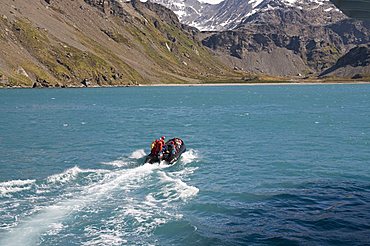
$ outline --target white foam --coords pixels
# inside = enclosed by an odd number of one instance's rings
[[[131,153],[127,159],[127,157],[123,157],[117,160],[116,160],[109,162],[102,162],[102,164],[107,165],[118,167],[124,167],[130,165],[132,162],[132,160],[137,160],[147,155],[146,154],[144,150],[145,149],[138,149]]]
[[[115,213],[114,215],[104,220],[105,228],[110,228],[110,231],[98,230],[91,228],[86,228],[87,237],[92,238],[83,245],[114,245],[115,241],[119,246],[128,242],[125,241],[121,242],[122,238],[129,237],[133,235],[141,237],[151,232],[155,228],[160,225],[167,222],[170,218],[176,218],[176,215],[169,214],[163,205],[158,203],[159,201],[154,198],[152,193],[149,194],[143,199],[135,197],[129,195],[133,190],[142,188],[147,189],[142,183],[148,181],[148,178],[154,178],[150,175],[155,170],[163,170],[169,166],[152,165],[148,164],[128,171],[132,174],[126,176],[125,183],[119,186],[120,191],[116,190],[121,194],[125,192],[125,196],[121,196],[119,205],[114,209]],[[131,220],[134,224],[129,226],[125,223],[130,223]],[[105,199],[105,204],[112,202]],[[113,242],[109,241],[112,238]]]
[[[180,159],[184,164],[188,164],[193,162],[197,160],[199,157],[198,152],[196,150],[192,149],[189,150],[182,154]]]
[[[169,176],[164,172],[160,172],[160,177],[162,182],[168,183],[172,183],[174,185],[172,186],[164,186],[163,189],[165,195],[166,193],[166,196],[171,196],[172,200],[177,200],[177,198],[179,198],[183,200],[187,200],[187,199],[196,195],[199,191],[199,189],[193,186],[191,186],[182,181],[181,179],[177,178],[173,178]],[[174,190],[178,195],[177,196],[173,194]]]
[[[124,215],[128,216],[132,216],[138,223],[142,223],[146,221],[146,219],[152,214],[148,211],[150,210],[144,210],[140,208],[135,207],[131,207],[124,210]]]
[[[145,197],[145,201],[144,202],[149,206],[155,206],[157,204],[157,200],[153,197],[153,194],[149,194]]]
[[[144,150],[145,149],[140,149],[135,151],[128,157],[131,159],[139,159],[144,157],[145,155],[146,157],[146,154]]]
[[[132,218],[135,222],[135,227],[126,231],[126,235],[133,235],[142,237],[144,235],[148,235],[156,228],[161,225],[166,223],[170,220],[182,218],[182,214],[173,213],[169,212],[171,205],[162,201],[155,199],[151,193],[145,199],[144,203],[140,200],[129,199],[125,201],[125,205],[121,208],[122,214],[115,218],[115,223]],[[149,203],[147,199],[151,201]]]
[[[76,166],[75,167],[68,169],[62,173],[53,175],[48,177],[47,180],[48,182],[53,183],[58,183],[56,182],[65,183],[75,179],[79,173],[81,173],[82,170]]]
[[[121,197],[119,205],[114,209],[115,213],[104,221],[105,226],[102,227],[112,229],[109,233],[99,230],[87,230],[88,236],[91,240],[83,245],[98,245],[96,244],[109,245],[107,240],[105,244],[102,236],[107,234],[118,240],[124,238],[149,236],[157,227],[166,223],[172,220],[178,220],[184,216],[178,213],[177,207],[185,200],[193,196],[198,192],[197,188],[188,185],[180,180],[168,176],[164,170],[170,167],[169,165],[153,165],[147,164],[142,167],[134,169],[135,174],[127,178],[125,183],[119,186],[119,194],[126,194]],[[148,193],[143,197],[129,196],[134,189],[143,189],[143,192],[152,191]],[[150,183],[155,185],[154,192],[150,187],[149,189],[144,185]],[[156,175],[149,175],[154,171],[158,171]],[[106,204],[111,202],[109,200],[105,200]]]
[[[102,162],[102,164],[107,165],[118,167],[124,167],[129,165],[130,163],[128,161],[124,160],[113,160],[115,161],[107,162]]]
[[[82,245],[121,245],[128,242],[123,239],[128,235],[133,234],[141,236],[146,233],[151,233],[153,229],[171,220],[183,217],[177,213],[176,207],[184,201],[194,196],[199,192],[198,188],[189,185],[181,180],[182,175],[193,172],[193,168],[188,172],[174,174],[175,176],[168,174],[164,171],[170,165],[146,164],[135,168],[115,170],[108,170],[82,169],[76,166],[61,173],[48,177],[44,188],[51,188],[50,183],[68,183],[78,178],[80,173],[86,172],[97,173],[105,173],[88,185],[78,187],[79,192],[75,190],[58,198],[59,202],[42,207],[38,206],[29,213],[24,215],[20,221],[8,228],[6,233],[1,234],[0,245],[38,245],[41,235],[58,235],[66,226],[61,223],[67,218],[81,211],[93,211],[104,203],[105,204],[116,197],[111,195],[117,193],[126,195],[120,197],[120,205],[113,209],[118,213],[104,221],[109,229],[91,228],[85,229],[89,240]],[[141,198],[133,197],[129,195],[134,189],[141,188],[148,189],[142,184],[154,178],[160,178],[154,183],[160,185],[158,193],[150,193]],[[125,164],[145,156],[144,150],[140,149],[133,152],[127,161],[117,159],[114,164]],[[182,156],[182,163],[190,163],[198,158],[197,152],[191,149]],[[134,229],[126,230],[124,224],[128,217],[133,218],[136,222]],[[159,175],[150,175],[157,170]],[[36,180],[24,181],[32,184]]]
[[[7,245],[11,246],[16,245],[36,245],[39,237],[41,233],[46,232],[51,224],[55,223],[63,217],[68,209],[66,206],[58,206],[54,205],[46,208],[42,210],[42,212],[29,219],[25,221],[17,228],[12,228],[8,234],[4,238],[0,239],[0,245]]]
[[[176,176],[177,177],[185,177],[194,173],[198,168],[199,167],[189,167],[191,168],[187,167],[189,168],[185,168],[179,171],[173,172],[171,174]]]
[[[50,229],[45,233],[48,235],[57,235],[65,226],[61,223],[53,223],[49,225],[48,229]]]
[[[100,169],[82,169],[77,166],[74,167],[69,169],[59,174],[57,174],[50,176],[47,178],[47,182],[52,183],[67,183],[77,179],[78,175],[81,173],[105,173],[109,172],[108,170]]]
[[[14,180],[3,182],[0,183],[0,195],[5,195],[10,193],[14,193],[26,190],[30,190],[32,185],[33,184],[34,184],[36,180],[31,180],[27,179],[29,180]]]
[[[101,228],[86,227],[84,231],[85,231],[88,237],[93,237],[93,239],[89,241],[85,242],[84,241],[81,245],[89,246],[102,245],[111,245],[113,246],[118,245],[116,246],[121,245],[127,243],[127,240],[122,239],[123,234],[121,232],[107,229],[102,230]]]
[[[13,186],[22,186],[34,183],[37,180],[32,180],[26,179],[28,180],[14,180],[3,182],[0,183],[0,187]]]
[[[12,228],[0,241],[0,245],[6,245],[10,246],[17,245],[35,245],[38,243],[40,235],[48,231],[51,224],[58,223],[73,214],[102,199],[102,197],[108,196],[111,192],[121,187],[125,187],[124,183],[139,180],[144,178],[155,170],[161,168],[157,165],[144,164],[145,165],[130,169],[107,173],[102,180],[86,187],[82,191],[74,195],[73,198],[64,200],[56,204],[45,207],[37,208],[38,211],[18,224],[16,228]],[[76,167],[69,173],[78,173],[80,169]],[[60,180],[58,177],[56,180]]]

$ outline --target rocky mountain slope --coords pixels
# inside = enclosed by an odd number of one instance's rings
[[[215,31],[230,30],[235,28],[247,18],[252,15],[259,12],[263,12],[270,9],[282,7],[283,8],[294,8],[302,10],[310,9],[320,7],[325,10],[323,14],[326,19],[330,19],[334,12],[339,12],[338,9],[327,0],[225,0],[217,4],[212,4],[202,3],[196,0],[150,0],[154,2],[161,4],[174,11],[177,15],[182,23],[195,27],[202,31]]]
[[[149,83],[190,82],[245,80],[258,76],[285,76],[281,79],[329,78],[334,77],[357,78],[370,78],[369,50],[370,36],[370,22],[350,20],[326,0],[251,0],[247,1],[227,0],[217,5],[203,4],[195,0],[187,0],[165,1],[177,6],[177,14],[193,13],[193,23],[204,18],[201,25],[235,29],[218,32],[199,32],[196,28],[180,23],[176,14],[159,4],[134,0],[128,2],[120,0],[38,0],[34,1],[12,0],[4,0],[0,9],[0,86],[29,86],[46,87],[118,85]],[[212,12],[216,7],[221,9]]]
[[[350,51],[340,58],[338,60],[335,65],[324,71],[320,76],[323,77],[333,77],[359,79],[363,79],[370,76],[370,43],[365,45],[360,45],[353,48]]]
[[[178,17],[181,23],[182,23],[201,29],[198,25],[197,27],[196,21],[199,17],[203,16],[207,9],[208,11],[212,5],[205,3],[201,3],[200,1],[196,0],[151,0],[151,2],[160,4],[166,7],[174,12]]]
[[[344,56],[353,48],[370,42],[370,22],[350,20],[333,6],[329,1],[287,0],[266,0],[259,3],[257,12],[245,18],[235,29],[216,33],[209,33],[203,41],[203,44],[222,54],[226,55],[228,61],[231,65],[251,72],[283,76],[312,77],[320,74],[334,66],[340,57]],[[353,75],[347,70],[346,77]]]
[[[182,23],[195,27],[202,31],[218,31],[231,29],[237,26],[243,18],[250,15],[254,12],[254,8],[258,5],[259,0],[226,0],[218,4],[211,4],[203,3],[197,0],[150,0],[153,2],[161,4],[175,12]]]
[[[232,78],[239,75],[219,62],[215,56],[196,39],[197,30],[181,24],[174,13],[158,4],[135,1],[127,2],[116,0],[76,0],[72,1],[56,0],[37,0],[33,1],[13,0],[4,0],[0,7],[0,86],[72,86],[115,85],[149,83],[182,82],[216,81],[221,79]]]

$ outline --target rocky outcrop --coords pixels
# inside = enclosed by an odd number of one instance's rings
[[[181,23],[192,26],[200,28],[195,24],[197,19],[201,17],[207,12],[211,11],[212,5],[205,3],[203,3],[197,0],[151,0],[151,2],[160,4],[173,11],[178,17],[181,22]]]
[[[199,0],[150,0],[153,2],[161,4],[175,12],[178,16],[181,22],[187,25],[195,27],[202,31],[218,31],[231,29],[237,26],[241,21],[245,17],[253,10],[253,3],[248,3],[254,1],[242,0],[225,0],[218,4],[210,4],[198,1]]]
[[[217,4],[208,4],[200,2],[196,0],[176,0],[172,1],[166,0],[151,0],[161,4],[172,10],[178,15],[181,22],[188,25],[196,27],[203,31],[223,31],[233,29],[244,22],[244,20],[256,13],[260,13],[268,10],[280,8],[293,8],[301,10],[313,9],[319,11],[316,13],[314,12],[317,18],[311,20],[310,24],[315,24],[323,20],[327,23],[335,20],[335,16],[338,16],[338,9],[327,0],[253,0],[225,0]]]
[[[326,77],[330,76],[335,77],[340,77],[356,79],[369,78],[370,76],[370,44],[365,45],[360,45],[351,49],[350,51],[340,58],[338,60],[335,65],[328,69],[323,72],[320,76],[322,77]]]
[[[180,21],[204,30],[225,30],[221,32],[211,32],[199,34],[203,39],[203,44],[224,56],[223,60],[231,67],[237,67],[246,71],[272,75],[305,77],[310,76],[316,76],[330,68],[345,54],[354,46],[369,43],[370,29],[369,22],[350,20],[343,14],[328,0],[227,0],[215,5],[203,4],[197,1],[178,0],[174,1],[162,0],[153,0],[172,9],[179,15]]]
[[[332,12],[330,16],[326,15],[327,9],[335,7],[329,3],[303,8],[287,5],[282,1],[271,1],[265,7],[261,6],[261,11],[246,18],[236,29],[213,34],[203,39],[203,44],[220,53],[229,55],[240,60],[231,59],[234,63],[236,62],[246,71],[262,71],[275,75],[290,76],[294,75],[309,76],[317,75],[334,65],[340,57],[355,45],[370,43],[370,28],[369,23],[361,21],[351,20],[338,11]],[[253,65],[251,61],[261,53],[261,57]],[[275,65],[268,61],[276,61]],[[293,60],[296,65],[291,64]],[[274,65],[272,69],[267,68]]]
[[[175,13],[159,4],[153,3],[152,3],[148,1],[148,2],[143,3],[147,9],[151,10],[152,11],[157,14],[157,15],[163,22],[168,23],[172,26],[174,26],[181,30],[188,35],[194,40],[196,40],[196,36],[199,34],[199,30],[196,28],[181,23]],[[153,20],[153,22],[157,29],[162,30],[158,21],[157,20]],[[166,33],[166,35],[171,35],[168,33]],[[197,41],[200,43],[198,39]]]
[[[126,17],[129,15],[123,8],[120,2],[116,0],[84,0],[86,3],[97,8],[105,14],[110,15],[114,15],[122,17]]]

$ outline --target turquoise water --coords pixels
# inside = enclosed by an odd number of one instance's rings
[[[370,220],[370,85],[306,85],[300,86],[189,87],[160,87],[84,89],[0,90],[0,245],[297,245],[363,245],[369,243]],[[175,166],[141,164],[152,140],[162,135],[182,137],[189,149]]]

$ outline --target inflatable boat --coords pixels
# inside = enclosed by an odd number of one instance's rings
[[[151,163],[149,164],[158,163],[161,161],[164,161],[171,165],[175,163],[186,150],[186,147],[184,141],[178,138],[173,138],[166,142],[165,145],[163,155],[161,159],[160,159],[158,155],[152,154],[152,153],[147,156],[145,160],[145,163]],[[174,142],[175,144],[171,146],[171,142]],[[175,148],[173,152],[172,150],[173,146]]]

